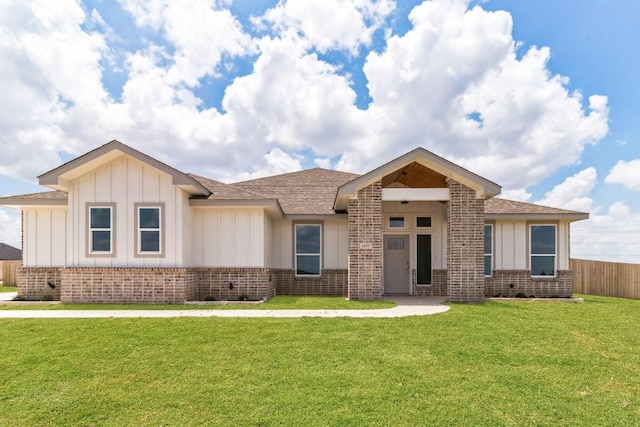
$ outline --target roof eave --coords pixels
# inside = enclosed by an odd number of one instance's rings
[[[192,195],[203,195],[208,196],[211,194],[209,190],[192,177],[158,160],[128,146],[116,140],[112,141],[93,150],[37,177],[40,184],[59,191],[68,191],[68,176],[70,172],[82,166],[89,165],[93,162],[97,163],[96,168],[101,164],[100,159],[106,162],[114,160],[122,155],[128,155],[153,167],[171,176],[173,185],[178,186]]]
[[[577,212],[573,213],[485,213],[485,220],[498,220],[496,219],[505,220],[566,220],[571,222],[576,221],[585,220],[589,218],[589,213],[584,213]]]
[[[249,208],[254,207],[266,209],[269,214],[279,217],[284,217],[284,213],[277,199],[260,199],[256,200],[248,199],[189,199],[189,206],[194,207],[216,207],[239,208]]]
[[[0,206],[12,208],[17,209],[21,209],[24,207],[60,207],[67,208],[67,200],[59,199],[54,199],[50,200],[44,199],[31,199],[15,197],[8,197],[6,198],[0,199]]]

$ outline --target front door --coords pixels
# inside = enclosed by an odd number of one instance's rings
[[[409,261],[409,237],[405,236],[389,235],[384,237],[383,267],[384,271],[384,294],[410,294]]]

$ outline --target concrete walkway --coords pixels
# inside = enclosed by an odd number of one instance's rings
[[[249,309],[235,310],[219,310],[213,309],[197,310],[0,310],[0,318],[157,318],[180,317],[216,317],[239,318],[285,318],[318,317],[330,318],[341,317],[364,318],[395,318],[411,316],[423,316],[446,312],[451,307],[443,305],[444,297],[396,297],[388,299],[396,302],[398,306],[387,309],[351,310],[290,310],[286,309],[274,310],[253,310]]]

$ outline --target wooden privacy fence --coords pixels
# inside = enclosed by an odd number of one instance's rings
[[[2,280],[4,286],[17,286],[17,269],[22,265],[20,260],[15,261],[13,260],[4,260],[0,262],[0,280]]]
[[[575,259],[571,259],[571,265],[574,275],[574,292],[591,295],[608,296],[636,299],[640,299],[640,264],[633,264],[609,262]]]

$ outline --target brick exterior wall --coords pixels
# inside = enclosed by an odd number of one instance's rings
[[[188,278],[187,269],[183,268],[63,268],[61,272],[62,282],[60,300],[64,303],[167,303],[180,304],[185,302],[188,285]]]
[[[573,292],[573,272],[569,270],[558,270],[556,278],[532,278],[530,270],[494,270],[493,276],[489,278],[485,278],[486,294],[487,297],[503,296],[504,297],[514,297],[519,294],[523,294],[529,297],[533,296],[538,297],[570,297]]]
[[[475,191],[451,179],[447,180],[450,191],[450,200],[448,204],[448,221],[447,225],[448,237],[447,242],[448,276],[448,299],[453,302],[483,303],[485,293],[484,272],[484,202],[476,197]]]
[[[381,181],[377,181],[358,191],[357,199],[349,201],[348,214],[349,248],[349,273],[348,298],[354,300],[363,300],[380,299],[382,295],[382,202],[381,198],[382,192]],[[371,248],[361,248],[360,243],[370,244]]]
[[[192,275],[192,280],[191,290],[189,296],[191,300],[203,300],[208,297],[212,297],[218,300],[235,300],[242,295],[246,295],[250,300],[269,299],[273,297],[277,281],[277,275],[271,270],[267,268],[197,268],[189,270]],[[233,289],[229,288],[231,282]]]
[[[326,269],[322,270],[322,276],[318,278],[295,277],[295,270],[289,269],[274,270],[277,279],[276,292],[279,295],[302,295],[325,296],[340,296],[347,297],[348,293],[348,270],[344,269]]]
[[[274,296],[276,277],[269,269],[249,268],[216,269],[208,268],[83,268],[23,268],[18,270],[18,282],[19,294],[29,300],[38,300],[46,296],[67,303],[162,303],[181,304],[188,300],[203,300],[207,297],[213,297],[217,300],[229,300],[236,299],[241,295],[247,295],[249,299],[269,299]],[[48,287],[48,282],[55,284],[55,290]],[[230,281],[233,285],[233,289],[229,289]]]
[[[439,269],[434,269],[432,272],[432,285],[416,285],[416,271],[414,270],[412,275],[413,293],[414,296],[447,296],[447,270]]]
[[[38,300],[50,297],[54,300],[59,300],[61,293],[61,269],[53,267],[31,268],[33,267],[23,267],[18,269],[17,274],[17,278],[18,294],[28,300]],[[48,283],[52,283],[56,289],[51,289]]]

